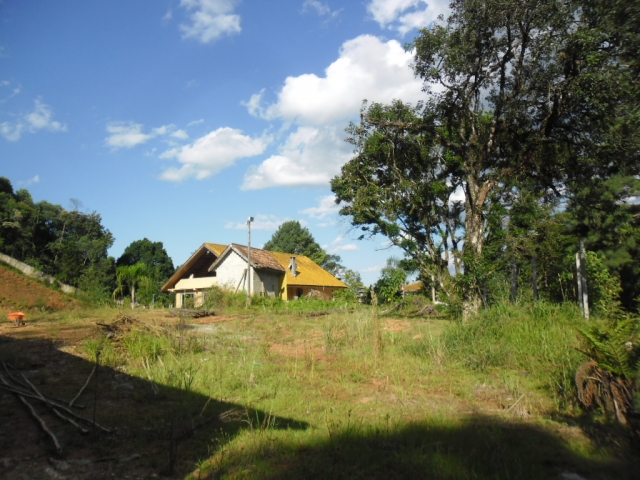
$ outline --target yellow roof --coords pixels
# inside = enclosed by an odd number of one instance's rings
[[[346,288],[348,286],[304,255],[284,253],[279,252],[269,251],[269,253],[286,271],[286,284],[292,285],[320,286],[342,288]],[[289,269],[290,259],[293,255],[296,259],[298,275],[294,277]]]
[[[219,256],[227,247],[227,245],[218,244],[212,243],[205,243],[206,247],[210,249],[212,251],[217,255]]]
[[[418,282],[404,286],[403,290],[406,292],[416,292],[421,290],[422,288],[422,282]]]

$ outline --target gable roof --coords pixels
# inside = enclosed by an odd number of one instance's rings
[[[268,253],[286,270],[287,284],[293,286],[307,286],[347,288],[345,284],[323,268],[307,257],[303,255],[269,251]],[[298,274],[294,277],[289,267],[292,256],[296,258]]]
[[[195,270],[208,269],[209,265],[226,249],[226,245],[210,243],[204,243],[190,257],[167,281],[162,287],[161,291],[165,292],[174,287],[176,283],[186,275],[189,270]],[[212,259],[207,259],[207,254],[213,255]]]
[[[286,276],[286,284],[292,286],[311,286],[324,287],[347,288],[347,285],[307,257],[303,255],[269,251],[255,248],[251,248],[251,264],[254,269],[266,269],[284,273]],[[237,244],[231,244],[225,250],[213,263],[209,268],[209,272],[215,270],[224,259],[233,251],[247,262],[248,247]],[[297,269],[298,274],[294,276],[289,268],[292,257],[296,257]]]
[[[255,248],[251,248],[251,266],[255,269],[266,269],[284,273],[285,269],[272,257],[268,251]],[[241,245],[231,243],[212,264],[208,269],[208,271],[215,271],[218,267],[231,252],[236,252],[246,263],[248,255],[248,247]]]

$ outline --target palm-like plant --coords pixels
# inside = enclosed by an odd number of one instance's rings
[[[576,383],[579,401],[587,408],[599,406],[608,414],[614,415],[621,424],[628,424],[630,415],[635,414],[634,396],[635,382],[640,366],[640,346],[637,341],[640,333],[640,321],[636,318],[630,317],[618,321],[612,325],[593,324],[586,328],[579,330],[585,347],[578,350],[591,359],[579,367],[576,373]]]
[[[136,288],[150,288],[152,281],[149,275],[148,267],[144,263],[140,262],[134,265],[118,267],[116,272],[117,282],[117,287],[114,293],[114,297],[118,294],[123,294],[126,286],[131,296],[131,307],[134,308],[135,304],[135,300]]]

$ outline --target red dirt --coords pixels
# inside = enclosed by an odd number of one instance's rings
[[[77,307],[77,301],[64,294],[35,281],[0,265],[0,314],[5,320],[7,313],[20,309],[25,310],[44,309],[57,311]]]

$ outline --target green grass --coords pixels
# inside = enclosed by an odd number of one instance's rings
[[[147,405],[162,401],[162,392],[180,391],[180,415],[194,419],[218,402],[241,406],[240,417],[208,439],[209,455],[199,459],[195,478],[506,478],[556,478],[564,469],[592,478],[624,478],[635,465],[628,455],[624,440],[601,441],[586,430],[580,433],[562,421],[553,420],[560,417],[583,421],[570,410],[573,370],[582,359],[572,348],[581,318],[572,306],[536,305],[498,305],[467,324],[441,319],[398,318],[381,320],[381,342],[376,357],[374,324],[370,307],[333,308],[335,303],[291,302],[288,307],[256,304],[242,316],[216,324],[209,330],[172,329],[164,336],[135,330],[116,347],[108,341],[84,344],[88,358],[99,349],[123,371],[159,385],[161,394],[157,397],[149,388],[139,401]],[[313,317],[298,312],[332,310],[328,315]]]

